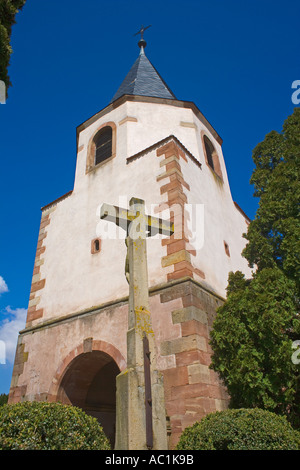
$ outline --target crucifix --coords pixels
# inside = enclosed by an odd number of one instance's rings
[[[174,233],[173,223],[162,219],[145,214],[145,203],[142,199],[132,198],[129,203],[129,210],[106,204],[101,206],[100,219],[113,222],[118,226],[126,230],[126,238],[127,254],[125,268],[125,273],[129,286],[129,309],[127,339],[127,368],[117,376],[117,398],[116,449],[138,450],[149,449],[167,449],[166,426],[166,420],[164,402],[164,393],[162,377],[156,366],[156,357],[154,335],[149,308],[149,297],[146,242],[146,238],[161,233],[169,236]]]

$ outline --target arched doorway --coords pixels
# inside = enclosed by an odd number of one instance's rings
[[[115,438],[116,406],[116,377],[120,372],[119,367],[111,356],[101,351],[94,350],[90,352],[80,354],[71,361],[66,370],[61,381],[58,392],[57,400],[63,403],[80,407],[88,414],[96,418],[102,426],[105,433],[109,439],[113,449]]]

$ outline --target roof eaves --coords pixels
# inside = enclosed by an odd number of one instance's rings
[[[202,165],[198,160],[180,141],[177,137],[173,135],[169,135],[169,136],[157,142],[152,145],[133,155],[129,157],[127,157],[126,162],[128,164],[135,160],[156,149],[167,143],[172,140],[183,150],[186,155],[188,155],[191,160],[201,169]]]

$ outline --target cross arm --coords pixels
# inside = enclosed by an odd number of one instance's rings
[[[145,222],[146,226],[145,228],[148,233],[148,236],[152,236],[158,233],[170,236],[174,233],[174,225],[172,222],[148,215],[144,215],[136,212],[108,204],[104,203],[101,207],[100,214],[100,219],[113,222],[125,230],[128,230],[129,226],[132,221],[138,217],[143,218]]]
[[[130,215],[128,210],[119,207],[104,203],[101,207],[100,212],[100,219],[112,222],[124,229],[127,230],[128,227],[130,223],[135,217],[132,215]]]

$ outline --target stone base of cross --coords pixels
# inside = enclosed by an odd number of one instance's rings
[[[172,223],[158,218],[146,215],[144,200],[132,198],[129,204],[129,210],[106,204],[101,207],[100,218],[113,222],[127,231],[126,243],[127,247],[126,276],[129,283],[129,307],[127,341],[127,368],[117,376],[117,389],[116,450],[167,450],[166,413],[164,399],[164,391],[162,375],[156,365],[156,350],[149,306],[149,297],[146,242],[146,238],[159,233],[171,236],[174,231]]]

